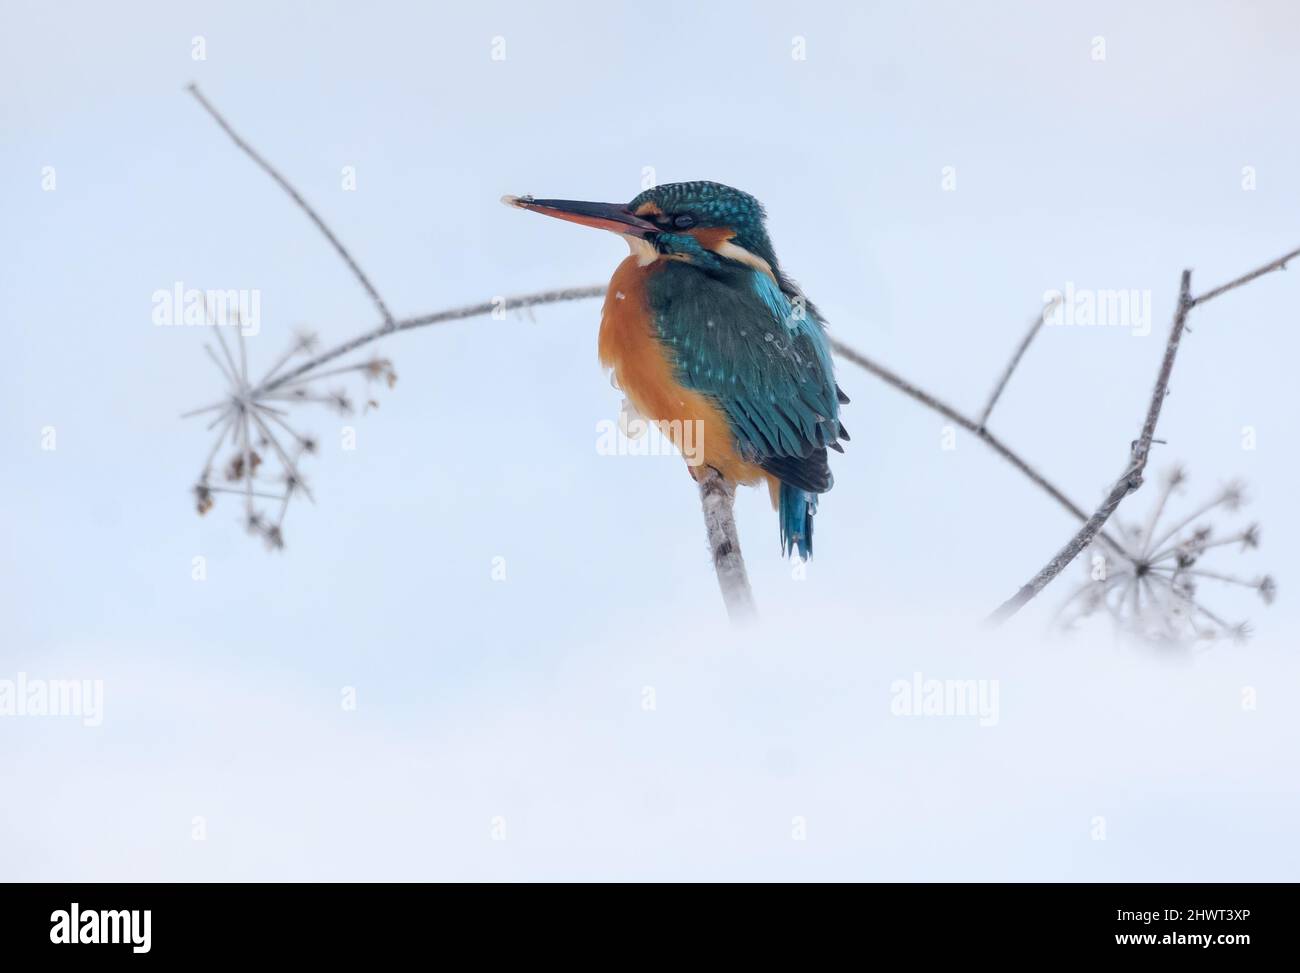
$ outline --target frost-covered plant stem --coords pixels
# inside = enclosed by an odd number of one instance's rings
[[[709,546],[719,585],[729,616],[734,624],[755,617],[756,611],[743,557],[741,553],[734,516],[735,488],[711,467],[700,467],[695,474],[701,501]]]

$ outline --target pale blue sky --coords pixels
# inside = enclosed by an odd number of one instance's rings
[[[744,494],[737,518],[764,625],[738,640],[725,630],[693,489],[677,458],[598,456],[596,423],[616,417],[620,400],[595,361],[595,301],[410,333],[383,343],[401,378],[356,425],[357,450],[340,449],[340,418],[321,410],[299,417],[324,446],[307,470],[319,503],[291,511],[282,555],[244,536],[229,497],[200,520],[187,494],[208,443],[179,413],[220,393],[201,330],[152,326],[151,294],[174,285],[261,290],[263,323],[250,354],[266,366],[302,324],[334,343],[374,324],[376,312],[313,227],[184,94],[191,80],[320,208],[400,316],[553,286],[604,282],[625,251],[617,239],[502,208],[502,193],[628,200],[650,166],[659,181],[713,178],[762,198],[777,252],[841,337],[965,409],[976,410],[1047,289],[1150,289],[1154,330],[1046,328],[991,423],[1080,503],[1092,506],[1119,470],[1149,394],[1182,267],[1200,291],[1300,245],[1300,138],[1293,123],[1300,12],[1287,3],[891,4],[589,4],[560,15],[533,5],[142,3],[131,8],[7,1],[0,43],[0,440],[0,548],[5,554],[0,673],[105,680],[104,726],[0,717],[0,878],[444,877],[1297,878],[1297,682],[1295,369],[1300,281],[1280,273],[1195,312],[1171,388],[1155,463],[1189,463],[1188,504],[1235,475],[1249,481],[1264,548],[1217,564],[1280,579],[1279,603],[1207,589],[1206,601],[1257,626],[1257,641],[1173,662],[1112,645],[1104,629],[1063,645],[1043,637],[1056,588],[997,639],[970,627],[1035,571],[1074,528],[1064,512],[963,432],[943,451],[942,421],[858,370],[840,368],[853,440],[818,517],[818,555],[805,580],[792,580],[764,494]],[[1001,680],[1000,725],[890,717],[889,683],[914,673]],[[809,841],[790,841],[793,815],[808,817]],[[189,840],[194,815],[208,818],[208,842]],[[358,711],[340,710],[341,687],[357,687]],[[495,815],[510,822],[507,842],[489,840]],[[1107,842],[1088,839],[1096,815],[1109,821]],[[207,557],[208,581],[190,580],[194,556]],[[1244,686],[1259,690],[1258,710],[1241,710]],[[658,710],[641,710],[642,687],[655,686]],[[341,190],[342,167],[355,166],[357,191]],[[1149,490],[1123,509],[1145,513]]]

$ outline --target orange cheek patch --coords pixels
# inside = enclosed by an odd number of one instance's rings
[[[664,215],[661,209],[655,202],[646,202],[636,209],[635,215],[642,217]]]
[[[724,227],[693,228],[686,232],[697,240],[703,248],[716,251],[717,249],[736,235],[736,230]]]

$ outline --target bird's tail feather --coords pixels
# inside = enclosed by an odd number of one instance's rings
[[[806,560],[812,556],[813,519],[817,506],[817,495],[791,486],[783,482],[780,486],[778,510],[783,551],[787,557],[796,549],[801,559]]]

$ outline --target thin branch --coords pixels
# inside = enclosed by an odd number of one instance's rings
[[[550,290],[514,297],[499,297],[492,300],[398,320],[392,328],[384,324],[314,356],[255,390],[255,394],[277,389],[325,364],[392,333],[432,325],[546,304],[604,296],[607,288],[601,285]]]
[[[1190,294],[1191,271],[1186,269],[1182,275],[1177,306],[1161,365],[1138,439],[1131,444],[1129,463],[1097,510],[1055,556],[1011,598],[994,611],[988,620],[996,626],[1012,616],[1031,600],[1088,546],[1123,500],[1142,485],[1142,475],[1147,463],[1154,434],[1168,390],[1168,385],[1189,312],[1193,304]]]
[[[986,426],[992,411],[1026,351],[1043,326],[1047,317],[1061,302],[1062,298],[1056,297],[1046,305],[1033,322],[1013,354],[979,418],[978,426],[982,429]]]
[[[238,369],[226,343],[222,328],[228,326],[223,322],[216,322],[211,311],[207,310],[206,296],[204,302],[206,320],[209,325],[213,327],[215,334],[224,356],[229,366],[229,373],[231,377],[232,384],[237,384]]]
[[[250,410],[250,415],[277,454],[282,465],[292,479],[292,488],[301,489],[308,499],[314,503],[315,499],[298,469],[294,460],[289,457],[270,428],[256,411]]]
[[[192,83],[186,88],[242,151],[243,151],[284,190],[312,221],[331,244],[369,295],[390,329],[396,326],[392,314],[372,283],[349,252],[312,207],[290,183],[264,158],[236,132],[200,91],[197,85]]]
[[[206,406],[190,410],[181,414],[178,418],[191,418],[204,413],[220,410],[225,411],[229,406],[229,401],[223,401]]]
[[[234,412],[228,409],[221,414],[222,425],[210,450],[202,469],[201,481],[206,482],[211,473],[213,463],[225,438],[229,423],[234,421]]]
[[[1288,262],[1300,256],[1300,247],[1280,258],[1192,299],[1192,306],[1196,306],[1207,302],[1227,292],[1251,282],[1256,279],[1273,272],[1286,270]]]
[[[1186,542],[1175,545],[1149,556],[1149,564],[1154,565],[1185,553],[1198,558],[1210,549],[1237,543],[1242,543],[1250,547],[1252,537],[1257,538],[1258,534],[1253,534],[1248,530],[1220,539],[1203,541],[1198,543]]]
[[[1257,590],[1260,586],[1260,579],[1249,580],[1216,572],[1193,568],[1185,568],[1183,569],[1172,569],[1175,574],[1182,575],[1190,575],[1218,581],[1224,583]]]
[[[356,372],[363,372],[371,367],[371,362],[360,362],[306,375],[292,380],[276,381],[273,386],[262,386],[262,388],[274,388],[292,392],[295,387],[308,385],[323,379]]]
[[[246,515],[250,524],[254,520],[253,485],[254,469],[252,459],[252,453],[249,441],[249,428],[247,408],[244,408],[238,418],[237,424],[240,431],[242,445],[243,467],[242,472],[245,483]]]
[[[242,325],[238,331],[239,365],[240,385],[243,389],[248,387],[247,352],[246,345],[246,339]]]
[[[756,612],[734,521],[734,485],[729,483],[714,469],[708,466],[700,468],[696,475],[709,545],[719,584],[730,620],[734,623],[753,618]]]
[[[1118,594],[1116,600],[1116,608],[1110,609],[1107,605],[1112,617],[1112,629],[1118,635],[1123,629],[1123,618],[1120,610],[1128,595],[1129,589],[1140,582],[1135,573],[1126,577],[1122,588],[1118,588]]]
[[[1191,631],[1195,634],[1194,617],[1189,618],[1186,606],[1166,600],[1164,596],[1157,588],[1152,576],[1146,575],[1141,578],[1140,582],[1147,592],[1149,601],[1158,614],[1166,637],[1178,641],[1180,634],[1177,622],[1181,621],[1190,626]]]
[[[1067,610],[1082,596],[1095,593],[1095,589],[1103,582],[1089,579],[1078,586],[1058,607],[1053,616],[1054,621],[1060,620]],[[1121,573],[1111,576],[1113,580],[1123,575]],[[1104,587],[1101,594],[1104,600],[1105,592]]]
[[[832,338],[831,345],[836,354],[863,369],[911,398],[970,432],[1044,491],[1081,522],[1088,521],[1088,514],[1070,499],[1027,461],[976,421],[959,412],[954,408],[843,342]],[[1118,554],[1131,560],[1124,547],[1109,533],[1102,531],[1099,536]]]
[[[1183,482],[1183,477],[1180,469],[1174,468],[1165,478],[1156,502],[1150,512],[1146,523],[1141,532],[1139,542],[1137,547],[1138,555],[1150,562],[1153,548],[1152,537],[1169,499],[1173,493]]]
[[[1167,588],[1173,598],[1183,603],[1194,614],[1198,613],[1205,616],[1225,631],[1232,631],[1234,626],[1202,605],[1199,601],[1180,592],[1168,579],[1156,574],[1152,574],[1147,577],[1159,582]]]
[[[340,406],[340,400],[337,395],[308,393],[304,387],[287,394],[271,393],[258,395],[258,402],[274,401],[294,404],[305,403],[316,403],[326,405],[334,409],[338,410]],[[343,410],[345,414],[351,414],[351,410]]]
[[[234,412],[237,412],[237,405],[233,404],[229,404],[225,410],[207,426],[207,432],[226,422],[233,421]]]
[[[1190,524],[1210,511],[1226,502],[1225,496],[1221,493],[1178,520],[1169,528],[1163,532],[1159,539],[1150,544],[1150,549],[1162,553],[1167,553],[1164,549],[1164,545]]]
[[[205,343],[204,348],[206,352],[222,373],[223,377],[233,386],[237,384],[235,376],[227,370],[226,365],[218,358],[211,345]]]
[[[258,383],[258,387],[263,387],[294,355],[299,353],[301,349],[299,342],[295,341],[283,352],[281,356],[267,371],[263,377]]]
[[[244,496],[246,491],[242,489],[236,489],[217,486],[209,486],[205,489],[212,493],[235,494],[235,495]],[[255,497],[279,501],[284,499],[284,494],[272,493],[257,491],[252,491],[251,495]]]

